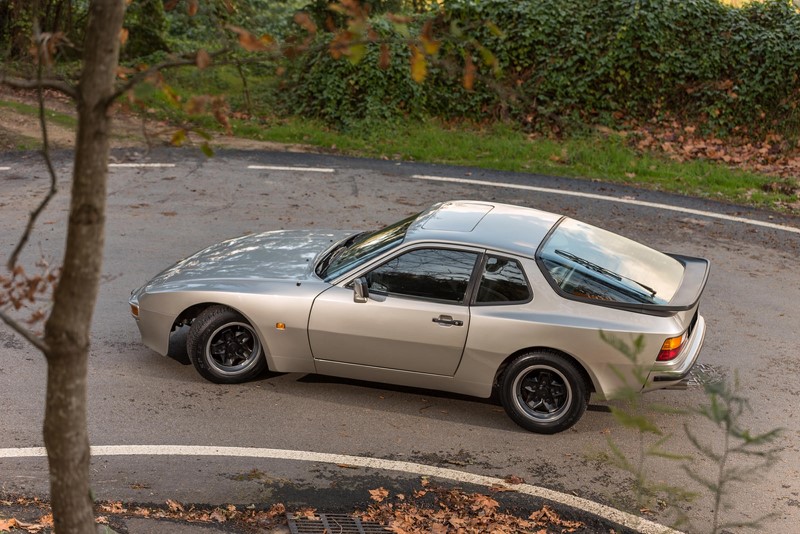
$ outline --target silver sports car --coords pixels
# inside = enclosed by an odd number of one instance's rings
[[[509,417],[527,430],[550,434],[570,428],[582,417],[592,393],[606,398],[633,379],[642,390],[685,387],[687,376],[698,357],[705,336],[705,321],[698,313],[698,303],[708,278],[709,264],[705,259],[661,253],[624,237],[569,218],[529,208],[478,201],[450,201],[435,206],[375,232],[274,231],[240,237],[211,246],[173,265],[131,294],[130,306],[145,345],[166,355],[171,332],[188,325],[187,352],[196,369],[206,379],[223,384],[250,380],[266,369],[276,372],[315,373],[489,397],[495,389]],[[638,362],[619,351],[619,343],[640,347]]]

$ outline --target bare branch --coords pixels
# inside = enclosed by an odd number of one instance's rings
[[[36,80],[8,77],[4,75],[0,75],[0,85],[4,85],[16,89],[50,89],[61,93],[73,99],[77,99],[77,92],[75,87],[61,80],[51,79],[45,79],[39,78]]]
[[[43,91],[44,87],[41,82],[36,85],[39,108],[39,117],[43,143],[42,150],[42,154],[46,164],[50,178],[50,187],[47,193],[35,210],[30,213],[28,222],[22,236],[13,251],[10,257],[7,265],[9,270],[13,271],[21,252],[27,243],[35,223],[39,216],[44,210],[51,200],[57,193],[57,177],[50,157],[49,148]],[[38,81],[42,82],[42,61],[39,61],[38,73]]]
[[[111,104],[119,97],[152,75],[158,72],[169,69],[183,66],[196,65],[197,61],[196,54],[186,55],[179,58],[168,60],[150,67],[137,73],[130,78],[113,93],[108,100],[107,105]],[[223,56],[232,50],[230,48],[226,48],[209,54],[212,58],[217,58]]]
[[[19,334],[30,343],[36,347],[37,349],[46,354],[49,348],[43,339],[35,335],[29,330],[2,311],[0,311],[0,319],[4,322],[13,330]]]

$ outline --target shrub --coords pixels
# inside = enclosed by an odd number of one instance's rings
[[[435,19],[444,43],[437,59],[431,63],[424,89],[415,88],[410,80],[405,47],[380,15],[372,18],[384,38],[393,38],[391,67],[384,72],[377,66],[378,46],[371,46],[363,64],[356,66],[329,58],[321,35],[317,47],[304,56],[289,85],[299,99],[290,98],[299,108],[339,125],[355,119],[421,111],[438,116],[480,119],[511,115],[521,123],[564,120],[573,117],[584,123],[613,115],[645,120],[667,114],[676,115],[720,133],[800,127],[800,114],[796,109],[800,95],[797,67],[800,63],[800,15],[789,0],[765,0],[737,8],[721,4],[718,0],[610,0],[599,2],[576,0],[445,0],[443,11],[416,18],[412,26],[418,30],[426,20]],[[462,86],[463,65],[468,56],[477,67],[477,81],[469,92]]]
[[[320,35],[308,51],[298,60],[291,63],[286,86],[282,92],[284,106],[292,112],[323,119],[329,123],[345,129],[351,129],[375,121],[389,121],[400,116],[418,116],[425,107],[425,88],[411,79],[408,71],[409,51],[401,36],[397,35],[389,24],[377,19],[373,25],[383,41],[388,42],[390,58],[388,65],[384,69],[380,64],[381,53],[379,43],[367,44],[366,52],[360,62],[355,64],[345,59],[333,59],[327,45],[329,35]]]

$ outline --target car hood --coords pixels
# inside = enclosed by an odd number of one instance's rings
[[[208,247],[179,262],[162,272],[150,281],[146,287],[152,289],[162,286],[207,280],[266,280],[305,279],[312,275],[312,270],[316,256],[353,232],[342,231],[319,231],[293,230],[291,231],[275,231],[248,235],[228,240]]]

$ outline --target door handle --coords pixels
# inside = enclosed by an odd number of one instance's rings
[[[455,320],[450,316],[441,315],[437,318],[433,318],[431,322],[437,323],[442,325],[453,326],[463,326],[463,321],[459,320]]]

